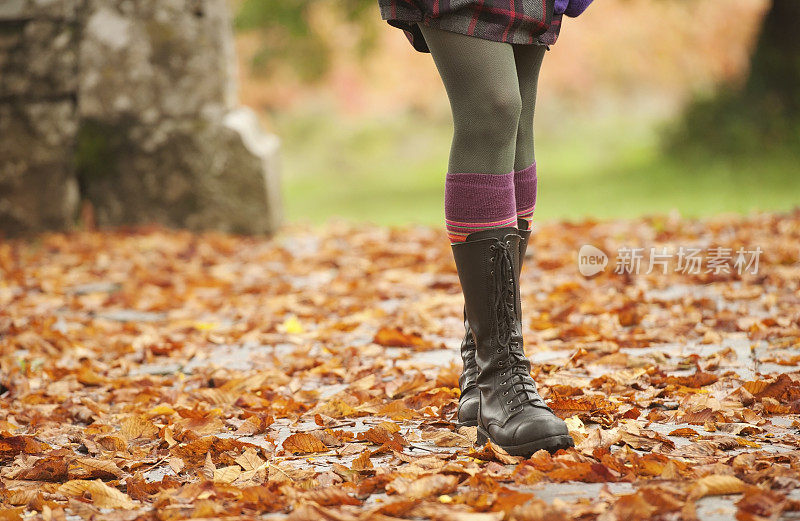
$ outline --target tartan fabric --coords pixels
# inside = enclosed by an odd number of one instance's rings
[[[515,44],[547,44],[538,38],[546,33],[552,25],[554,0],[378,0],[382,18],[391,25],[404,30],[413,47],[420,52],[430,52],[417,25],[418,22],[428,26],[484,39]],[[554,41],[551,34],[549,39]]]

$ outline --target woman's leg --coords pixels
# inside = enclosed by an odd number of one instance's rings
[[[464,297],[467,334],[462,345],[464,372],[460,380],[461,394],[458,416],[461,423],[477,425],[479,443],[491,439],[510,453],[527,457],[540,449],[553,451],[573,445],[565,423],[554,415],[538,394],[523,347],[519,286],[520,259],[522,235],[516,228],[517,216],[514,182],[515,151],[522,104],[513,49],[510,45],[420,26],[450,98],[454,121],[454,136],[445,188],[445,213],[456,266]]]
[[[453,173],[468,172],[490,174],[508,174],[513,168],[516,137],[522,105],[513,50],[510,44],[491,41],[424,26],[419,24],[448,94],[453,114],[454,134],[448,170]]]
[[[453,244],[462,243],[470,233],[515,226],[517,222],[513,178],[514,152],[521,105],[514,54],[510,44],[494,42],[427,27],[419,24],[446,88],[453,112],[454,132],[445,186],[445,212],[448,235]],[[469,322],[465,320],[465,334],[461,347],[463,371],[459,381],[461,392],[458,414],[461,425],[477,425],[479,394],[477,386],[478,368],[476,360],[476,346]]]
[[[513,50],[518,81],[522,104],[520,119],[516,139],[514,169],[518,171],[526,168],[535,162],[534,143],[534,118],[539,74],[546,48],[540,45],[514,45]]]
[[[516,226],[516,204],[514,196],[513,173],[516,136],[522,104],[518,83],[513,50],[510,44],[491,41],[433,28],[419,24],[441,76],[451,104],[454,124],[454,132],[445,186],[445,212],[448,234],[452,243],[463,242],[470,233],[490,229]]]
[[[530,229],[536,200],[537,186],[537,178],[534,145],[534,116],[536,103],[539,73],[546,48],[539,45],[515,45],[513,49],[522,103],[522,109],[517,133],[514,164],[515,174],[514,179],[516,199],[516,207],[520,228]]]

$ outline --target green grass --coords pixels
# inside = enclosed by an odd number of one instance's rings
[[[676,210],[684,216],[701,216],[728,212],[746,213],[758,210],[785,211],[800,204],[800,151],[731,158],[697,154],[685,157],[667,157],[659,150],[656,126],[651,120],[627,121],[606,118],[581,121],[549,120],[537,126],[537,159],[540,166],[537,216],[539,220],[598,218],[633,218],[644,215],[661,214]],[[386,119],[346,120],[328,114],[290,115],[279,117],[276,128],[283,140],[284,183],[287,220],[319,224],[333,217],[384,224],[439,224],[443,218],[443,185],[451,133],[449,119],[433,119],[411,114]]]

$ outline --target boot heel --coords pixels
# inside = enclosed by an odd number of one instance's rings
[[[484,433],[480,427],[479,427],[477,431],[477,445],[482,446],[486,444],[488,440],[488,436]]]

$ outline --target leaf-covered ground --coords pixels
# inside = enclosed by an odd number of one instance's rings
[[[29,242],[5,241],[0,246],[0,519],[97,519],[280,518],[322,520],[398,519],[493,520],[797,519],[800,515],[800,211],[790,214],[692,221],[669,217],[638,221],[542,225],[536,229],[522,281],[526,350],[535,363],[533,373],[548,404],[568,422],[577,447],[552,456],[542,451],[523,461],[493,446],[474,447],[475,430],[455,428],[462,298],[446,238],[440,229],[395,229],[333,224],[318,232],[293,228],[270,240],[158,230],[47,235]],[[757,273],[738,274],[732,258],[723,269],[665,273],[616,274],[612,268],[588,280],[577,272],[577,251],[585,243],[611,253],[621,247],[762,249]]]

